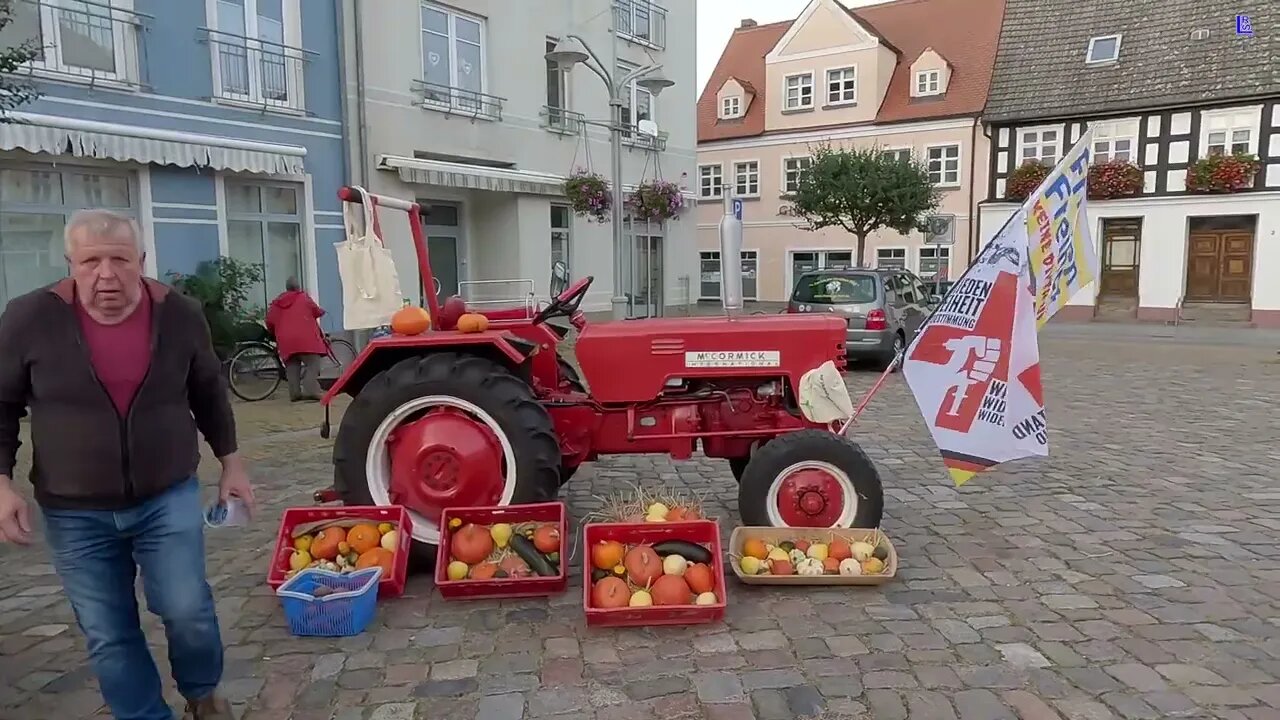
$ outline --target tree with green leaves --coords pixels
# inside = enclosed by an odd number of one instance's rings
[[[35,99],[38,95],[33,86],[16,75],[24,65],[41,57],[41,48],[37,39],[27,39],[17,45],[0,47],[0,123],[13,122],[8,112]],[[0,33],[13,22],[14,0],[0,0]]]
[[[815,150],[812,164],[799,174],[797,191],[790,195],[793,214],[808,220],[808,230],[839,226],[856,238],[857,266],[865,266],[866,238],[877,229],[889,228],[905,234],[913,230],[927,231],[928,218],[940,203],[940,194],[931,181],[926,167],[915,158],[903,159],[876,147],[839,149],[826,145]]]

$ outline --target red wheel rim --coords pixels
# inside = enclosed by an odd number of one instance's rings
[[[500,504],[505,486],[503,448],[498,438],[488,426],[465,412],[454,408],[436,408],[416,419],[404,423],[393,430],[387,441],[391,480],[389,490],[390,500],[437,522],[444,507],[486,506]]]
[[[794,527],[845,527],[851,524],[856,511],[857,499],[847,474],[827,463],[813,461],[795,464],[781,472],[770,488],[768,514],[775,525]]]

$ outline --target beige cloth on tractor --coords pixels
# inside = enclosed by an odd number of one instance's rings
[[[826,424],[837,421],[845,421],[853,416],[855,408],[843,379],[833,361],[827,361],[818,367],[805,373],[800,380],[797,393],[799,405],[803,415],[812,422]]]

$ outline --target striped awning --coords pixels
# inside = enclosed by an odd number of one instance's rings
[[[563,197],[565,176],[534,171],[492,167],[445,161],[423,159],[393,155],[378,155],[377,160],[379,169],[395,171],[404,183],[486,191]],[[634,191],[636,186],[632,184],[623,184],[623,190],[629,192]],[[685,198],[692,201],[695,196],[691,191],[684,191]]]
[[[203,134],[130,126],[72,118],[22,113],[11,113],[12,122],[0,124],[0,150],[15,150],[83,158],[107,159],[128,162],[268,174],[301,174],[305,172],[304,158],[307,153],[305,147],[243,140]]]

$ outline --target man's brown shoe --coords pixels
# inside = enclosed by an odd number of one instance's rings
[[[188,701],[183,720],[235,720],[229,703],[215,694],[197,701]]]

